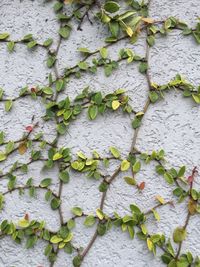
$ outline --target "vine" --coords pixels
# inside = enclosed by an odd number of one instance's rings
[[[192,218],[200,213],[200,192],[192,186],[198,173],[197,166],[193,168],[190,176],[186,177],[186,167],[181,165],[178,169],[166,167],[165,151],[161,150],[148,153],[137,148],[138,134],[144,118],[150,106],[155,104],[171,90],[175,90],[179,92],[186,98],[190,97],[195,103],[200,104],[200,87],[195,87],[179,74],[166,84],[160,85],[153,82],[150,72],[149,52],[152,46],[156,44],[156,37],[159,35],[164,37],[173,30],[179,30],[185,36],[192,35],[198,46],[200,42],[200,23],[198,22],[195,28],[191,28],[185,23],[174,17],[170,17],[165,20],[156,20],[150,17],[148,13],[150,2],[139,2],[134,0],[122,1],[112,1],[84,0],[80,1],[54,1],[54,10],[60,26],[58,33],[58,40],[55,49],[50,48],[55,41],[50,38],[41,44],[31,33],[18,40],[12,40],[9,33],[0,33],[0,43],[6,43],[9,53],[15,53],[18,45],[25,45],[30,50],[40,47],[47,53],[46,65],[51,70],[48,79],[48,84],[31,86],[27,86],[21,89],[19,96],[12,98],[6,96],[4,90],[0,88],[0,103],[4,105],[6,112],[12,112],[13,104],[22,98],[30,98],[35,102],[39,97],[47,110],[42,120],[46,121],[50,120],[55,123],[57,131],[53,142],[46,141],[42,133],[33,133],[39,124],[33,116],[31,124],[25,128],[23,136],[17,140],[7,140],[5,132],[0,132],[0,162],[3,163],[9,159],[10,155],[16,153],[23,155],[27,152],[32,153],[29,162],[22,162],[16,161],[9,170],[0,174],[0,180],[7,179],[7,190],[0,193],[0,210],[4,209],[6,196],[17,190],[21,195],[28,192],[31,197],[35,197],[38,191],[44,192],[44,197],[52,209],[59,212],[60,230],[53,232],[45,227],[45,222],[30,220],[28,213],[18,222],[3,220],[0,225],[0,239],[9,236],[17,243],[21,243],[25,238],[27,250],[35,245],[40,238],[47,244],[44,253],[48,258],[52,267],[53,266],[61,249],[70,254],[77,253],[73,260],[73,266],[77,267],[81,265],[96,240],[105,234],[113,227],[119,227],[123,232],[127,232],[132,240],[136,236],[146,243],[148,250],[155,255],[158,248],[162,251],[162,262],[169,267],[200,267],[200,257],[194,255],[190,252],[182,252],[182,245],[187,236],[187,228]],[[82,151],[73,156],[69,147],[60,147],[58,142],[61,135],[65,135],[70,125],[86,109],[88,120],[94,120],[108,112],[120,111],[130,118],[130,124],[134,130],[129,152],[126,156],[122,156],[117,147],[108,148],[109,155],[101,155],[95,150],[90,155],[86,155]],[[155,206],[144,211],[134,203],[130,203],[129,212],[123,216],[114,211],[111,217],[104,212],[104,207],[107,196],[114,180],[122,173],[124,177],[124,182],[145,194],[145,182],[137,182],[137,175],[141,170],[142,165],[148,164],[153,161],[156,165],[155,172],[163,177],[167,184],[172,187],[172,194],[178,198],[178,203],[167,201],[158,195],[155,199]],[[145,76],[148,86],[148,96],[144,105],[141,109],[137,110],[130,104],[130,100],[124,89],[118,88],[111,93],[103,95],[101,91],[91,91],[88,87],[83,89],[72,101],[68,96],[64,98],[62,94],[65,90],[67,84],[72,77],[79,79],[87,73],[93,75],[97,74],[99,69],[103,68],[106,76],[110,76],[120,65],[122,61],[127,61],[127,64],[137,63],[139,72]],[[66,67],[61,74],[57,67],[58,55],[62,42],[70,38],[71,30],[83,30],[83,25],[86,20],[95,28],[96,19],[107,28],[108,35],[105,39],[105,45],[93,51],[86,47],[81,47],[77,50],[82,54],[82,60],[70,67]],[[76,206],[71,208],[71,218],[65,222],[63,215],[62,198],[63,185],[69,182],[71,172],[83,173],[92,179],[100,181],[99,188],[101,195],[98,209],[92,214],[87,214],[83,208]],[[184,200],[187,204],[187,215],[183,224],[175,229],[171,238],[159,233],[150,233],[147,228],[146,222],[149,215],[153,215],[156,221],[160,220],[158,209],[165,205],[175,205]],[[35,184],[33,178],[29,178],[24,185],[17,185],[17,173],[28,173],[29,166],[37,161],[43,162],[43,169],[51,169],[55,166],[60,170],[57,178],[59,183],[57,192],[51,189],[52,178],[44,178],[39,184]],[[132,49],[124,48],[118,52],[118,59],[109,58],[108,48],[124,40],[134,45],[140,38],[142,32],[146,33],[146,52],[144,57],[137,55]],[[85,227],[95,226],[94,232],[85,248],[77,247],[73,244],[73,230],[76,225],[76,221],[83,217]],[[107,174],[107,168],[114,163],[119,165],[113,173]],[[68,7],[69,3],[71,8],[71,15],[68,14]]]

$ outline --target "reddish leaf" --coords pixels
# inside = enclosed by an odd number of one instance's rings
[[[31,91],[32,93],[36,93],[37,91],[37,89],[33,87],[32,86]]]
[[[193,177],[192,175],[188,177],[188,183],[191,184],[194,180],[194,175]]]
[[[138,186],[138,189],[143,190],[144,190],[145,186],[145,182],[141,182]]]
[[[26,213],[24,217],[25,220],[29,221],[29,214]]]
[[[31,132],[32,132],[33,128],[33,127],[29,125],[29,126],[26,127],[26,131]]]

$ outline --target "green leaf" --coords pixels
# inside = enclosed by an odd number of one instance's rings
[[[63,89],[64,89],[64,80],[60,79],[59,78],[56,82],[56,91],[59,92]]]
[[[139,72],[143,74],[146,73],[146,72],[148,68],[148,64],[145,62],[141,62],[139,66]]]
[[[53,43],[53,39],[51,38],[47,39],[45,42],[44,40],[43,46],[48,47]]]
[[[95,104],[100,105],[102,102],[102,96],[101,92],[97,92],[94,97],[94,100]]]
[[[56,128],[58,133],[62,135],[65,134],[67,128],[65,124],[64,123],[60,123],[56,125],[58,126]]]
[[[4,197],[1,193],[0,195],[0,211],[2,211],[4,202]]]
[[[95,217],[92,215],[88,215],[85,220],[84,223],[85,226],[90,227],[94,225],[96,220],[95,221]]]
[[[42,180],[40,184],[40,187],[44,188],[49,186],[50,184],[51,186],[52,179],[50,178],[46,178]]]
[[[15,189],[14,188],[16,184],[16,176],[11,176],[9,180],[8,185],[7,185],[9,190]]]
[[[134,237],[135,231],[134,233],[134,228],[133,227],[128,225],[128,231],[131,239],[135,238]]]
[[[72,219],[71,219],[67,222],[67,226],[69,230],[73,229],[75,226],[75,221]]]
[[[51,68],[55,63],[56,61],[56,57],[54,56],[49,56],[47,60],[47,67]]]
[[[97,229],[98,235],[103,236],[106,232],[107,229],[105,224],[101,223],[99,223],[97,227]]]
[[[81,208],[79,207],[75,207],[71,209],[71,212],[75,215],[80,217],[81,215],[82,217],[83,212]]]
[[[37,45],[37,42],[34,40],[29,42],[28,41],[27,46],[30,50],[31,49]]]
[[[0,40],[4,40],[8,38],[9,37],[9,33],[1,33],[0,36]]]
[[[73,266],[76,267],[80,267],[82,262],[82,259],[80,255],[76,256],[73,258]]]
[[[23,37],[23,41],[29,41],[33,40],[33,38],[32,34],[28,34]]]
[[[131,211],[137,214],[141,214],[141,212],[139,208],[134,204],[131,204],[130,207]]]
[[[177,188],[173,190],[173,194],[178,197],[180,197],[183,193],[184,192],[182,188],[178,187]]]
[[[159,96],[155,91],[151,91],[150,93],[149,91],[149,97],[152,103],[154,103],[158,100]]]
[[[90,107],[89,105],[88,111],[88,115],[91,120],[93,120],[97,117],[98,113],[98,107],[95,105],[91,105]]]
[[[185,240],[187,234],[186,229],[185,229],[181,227],[177,227],[174,231],[173,235],[173,239],[175,243],[180,243],[184,240]]]
[[[0,145],[4,143],[4,132],[2,130],[0,133]]]
[[[174,179],[170,173],[165,173],[164,176],[165,179],[168,184],[173,184],[174,183]]]
[[[104,4],[104,8],[107,12],[111,13],[115,13],[116,12],[120,9],[120,5],[117,3],[113,1],[108,1]]]
[[[59,173],[59,177],[62,182],[63,180],[63,183],[68,183],[69,181],[69,173],[67,171],[63,171]]]
[[[8,112],[11,110],[13,104],[12,100],[7,100],[5,103],[5,111]]]
[[[52,95],[53,93],[53,89],[50,87],[45,87],[42,89],[43,93],[44,93],[48,95]]]
[[[107,64],[107,66],[106,64],[104,68],[104,72],[106,76],[107,77],[108,77],[112,74],[113,68],[111,64]]]
[[[100,54],[103,59],[106,59],[108,55],[108,52],[106,48],[104,47],[100,49]]]
[[[10,141],[9,141],[7,145],[6,146],[5,151],[6,149],[6,154],[8,154],[13,151],[15,143]]]
[[[174,260],[171,260],[167,266],[170,267],[177,267],[177,265],[176,260],[172,259]]]
[[[136,185],[137,183],[135,179],[131,177],[124,177],[125,182],[130,185]]]
[[[54,5],[54,7],[53,7],[55,12],[56,12],[60,11],[63,7],[63,3],[57,1]]]
[[[27,238],[26,244],[26,248],[28,249],[33,247],[36,243],[38,239],[38,237],[36,236],[31,236]]]
[[[151,35],[147,37],[147,42],[151,48],[155,43],[155,37],[152,35]]]
[[[48,244],[46,247],[44,252],[45,256],[49,256],[49,255],[51,252],[53,248],[52,245]]]
[[[9,52],[12,52],[13,51],[15,46],[15,42],[11,41],[7,43],[7,48]]]
[[[113,37],[118,37],[120,29],[119,23],[116,21],[110,21],[109,26],[110,31]]]
[[[89,67],[87,62],[83,61],[78,63],[78,67],[82,70],[87,70],[88,68]]]
[[[103,182],[99,185],[99,191],[102,192],[106,192],[108,188],[108,183],[104,182]]]
[[[136,118],[132,121],[132,125],[133,129],[136,129],[140,127],[141,126],[142,118],[143,117],[134,117]]]
[[[121,162],[121,171],[124,171],[128,170],[130,166],[130,162],[125,159]]]
[[[71,26],[70,28],[67,24],[66,26],[60,28],[59,30],[59,34],[60,34],[62,38],[67,39],[68,39],[69,36],[71,31]]]
[[[192,97],[194,101],[198,104],[200,104],[200,95],[194,94],[192,94]]]
[[[0,152],[0,162],[6,160],[6,158],[7,158],[5,153],[1,151]]]
[[[109,149],[112,154],[115,158],[120,158],[120,153],[118,149],[114,147],[110,147]]]
[[[182,177],[184,174],[186,169],[185,166],[182,166],[179,171],[177,176],[180,177]]]
[[[0,88],[0,101],[2,99],[4,92],[2,88]]]
[[[48,201],[49,201],[52,196],[52,192],[50,190],[46,192],[45,195],[45,200]]]
[[[78,51],[86,54],[89,54],[90,52],[88,48],[78,48]]]
[[[194,30],[193,35],[198,45],[199,43],[200,45],[200,32],[196,31],[195,32]]]
[[[58,209],[61,203],[61,200],[57,198],[54,197],[51,201],[51,208],[54,210]]]
[[[133,172],[135,173],[139,172],[140,168],[141,168],[141,164],[140,161],[136,161],[132,168]]]
[[[170,18],[166,20],[164,24],[164,27],[166,30],[170,28],[172,24],[171,20],[170,19]]]
[[[36,191],[35,187],[31,186],[33,187],[30,187],[29,192],[30,197],[34,197],[36,195]]]

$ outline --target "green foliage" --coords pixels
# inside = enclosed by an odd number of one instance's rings
[[[56,261],[57,253],[62,249],[69,254],[78,252],[73,259],[73,266],[79,267],[96,238],[105,235],[113,226],[118,227],[132,239],[137,235],[139,239],[144,241],[149,251],[155,255],[159,248],[164,252],[161,257],[163,263],[170,267],[200,267],[200,259],[187,252],[183,254],[181,250],[182,243],[187,237],[187,227],[190,217],[200,214],[200,193],[197,188],[193,188],[195,169],[193,170],[192,175],[186,178],[186,167],[182,166],[176,169],[172,168],[167,169],[165,165],[165,154],[163,150],[147,153],[139,152],[135,146],[138,132],[149,105],[155,104],[164,97],[167,92],[171,90],[180,91],[184,97],[192,99],[195,104],[200,104],[200,87],[195,87],[178,74],[174,79],[164,85],[159,85],[151,81],[148,73],[149,65],[148,52],[144,58],[139,56],[131,48],[121,48],[116,59],[110,57],[110,47],[117,42],[127,39],[132,45],[138,41],[142,31],[146,29],[147,50],[156,44],[157,35],[165,37],[172,30],[179,30],[185,36],[191,35],[198,45],[200,42],[200,23],[198,22],[194,29],[190,29],[187,24],[174,17],[169,17],[162,21],[157,22],[148,15],[148,4],[144,1],[129,0],[122,4],[121,1],[102,1],[100,9],[97,1],[89,0],[71,5],[71,14],[65,15],[65,5],[68,1],[54,1],[53,8],[60,25],[58,32],[58,44],[52,49],[51,45],[57,42],[50,37],[41,43],[31,34],[27,34],[19,40],[12,40],[9,33],[4,32],[0,33],[0,43],[6,43],[9,52],[14,52],[19,44],[25,45],[29,51],[39,47],[47,53],[46,66],[51,69],[48,78],[48,84],[30,88],[26,86],[21,89],[18,97],[12,98],[5,97],[4,89],[0,88],[0,100],[4,105],[6,112],[14,112],[13,103],[23,97],[30,97],[34,100],[41,99],[45,106],[46,113],[43,119],[55,121],[57,133],[55,139],[51,143],[45,140],[42,133],[33,134],[37,124],[27,126],[22,138],[16,141],[7,140],[4,132],[0,132],[0,162],[4,162],[10,159],[10,155],[14,153],[24,154],[30,152],[30,161],[26,163],[14,162],[6,173],[0,173],[0,177],[7,180],[7,191],[0,193],[0,212],[4,209],[7,195],[17,190],[21,196],[27,190],[30,197],[36,197],[38,189],[43,191],[45,200],[50,204],[51,209],[59,213],[61,227],[56,232],[52,232],[45,228],[45,222],[30,220],[27,213],[17,224],[3,219],[0,226],[0,237],[9,236],[17,243],[25,242],[26,249],[34,247],[40,238],[47,243],[44,253],[52,263]],[[159,222],[161,217],[157,210],[161,206],[173,203],[170,201],[166,202],[161,196],[156,196],[156,205],[148,211],[143,211],[135,204],[131,204],[127,213],[121,216],[115,212],[109,216],[104,213],[103,206],[110,185],[119,174],[126,172],[123,179],[130,187],[129,189],[141,191],[145,189],[145,182],[141,181],[137,184],[136,177],[139,171],[142,176],[141,163],[156,162],[156,173],[163,176],[164,180],[172,187],[173,195],[178,198],[178,202],[187,201],[187,210],[188,214],[184,225],[176,228],[173,232],[173,240],[178,249],[174,249],[170,240],[160,233],[149,234],[147,226],[147,216],[152,215],[155,221]],[[124,112],[124,116],[130,116],[134,132],[133,143],[128,155],[124,155],[116,146],[109,147],[109,156],[100,156],[95,150],[90,157],[79,151],[74,158],[68,147],[58,147],[60,135],[65,135],[70,125],[86,109],[88,119],[92,121],[108,112]],[[104,95],[101,91],[90,91],[88,87],[83,89],[72,101],[66,94],[66,89],[71,77],[78,79],[87,74],[95,75],[101,67],[106,77],[111,76],[119,67],[122,61],[126,60],[127,64],[138,63],[138,70],[148,79],[148,99],[143,109],[138,112],[135,112],[124,89],[120,88]],[[78,49],[82,57],[74,66],[65,68],[61,76],[57,68],[58,54],[63,42],[69,38],[74,26],[73,19],[78,21],[78,30],[82,30],[81,25],[87,18],[91,23],[90,12],[94,6],[98,9],[96,17],[107,29],[109,34],[105,39],[105,45],[93,51],[86,47],[82,47]],[[76,206],[71,209],[72,216],[65,222],[62,213],[62,191],[63,185],[69,183],[69,177],[73,177],[74,172],[85,174],[90,178],[98,181],[98,187],[101,198],[101,203],[95,211],[88,214],[80,207]],[[28,178],[26,184],[18,186],[18,176],[14,172],[28,173],[28,166],[36,161],[43,161],[45,169],[59,168],[57,177],[42,179],[36,186],[33,178]],[[73,230],[78,218],[83,219],[83,224],[87,227],[96,227],[95,234],[86,248],[76,248],[73,244]],[[114,163],[119,163],[113,175],[103,171]],[[51,189],[51,185],[58,181],[59,188],[58,192]]]

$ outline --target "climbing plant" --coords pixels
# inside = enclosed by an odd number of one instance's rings
[[[148,250],[156,256],[157,249],[162,252],[162,260],[165,265],[171,267],[200,267],[200,257],[189,251],[182,251],[182,245],[187,236],[187,227],[194,216],[199,216],[200,210],[200,192],[193,187],[198,170],[195,166],[187,171],[192,173],[188,178],[186,174],[186,166],[167,168],[164,150],[148,152],[137,149],[137,140],[140,128],[143,124],[143,120],[150,106],[155,105],[170,91],[175,90],[181,93],[184,98],[191,98],[195,103],[200,104],[200,87],[195,87],[179,74],[172,80],[165,84],[157,84],[153,82],[149,70],[149,55],[151,47],[155,45],[157,36],[165,38],[168,33],[174,30],[179,30],[186,39],[189,34],[193,37],[196,44],[200,45],[200,22],[197,23],[195,28],[191,28],[184,22],[174,17],[170,17],[165,20],[156,20],[149,16],[149,11],[150,2],[132,0],[122,1],[110,1],[86,0],[74,1],[52,1],[55,14],[60,26],[58,32],[58,42],[50,38],[41,44],[33,35],[28,33],[19,40],[13,40],[9,33],[5,32],[0,33],[0,43],[6,43],[9,53],[17,53],[18,45],[24,45],[29,50],[36,50],[39,46],[47,55],[45,63],[50,70],[47,84],[39,85],[32,87],[27,86],[21,89],[19,96],[12,98],[7,97],[3,89],[0,89],[0,103],[4,105],[6,112],[12,112],[13,105],[22,98],[31,98],[33,102],[40,98],[46,110],[43,120],[55,123],[57,133],[52,143],[44,139],[43,133],[34,133],[38,125],[33,115],[32,123],[25,128],[22,137],[17,140],[8,140],[4,131],[0,132],[0,162],[9,161],[11,155],[15,153],[22,155],[29,151],[32,157],[26,162],[16,161],[9,170],[0,174],[0,180],[7,180],[7,190],[0,193],[0,209],[3,211],[6,200],[6,196],[17,190],[21,195],[28,191],[30,197],[34,198],[39,190],[44,192],[44,197],[52,209],[59,212],[60,230],[54,232],[47,229],[44,221],[30,220],[28,213],[17,222],[2,220],[0,226],[0,239],[10,235],[14,242],[19,243],[26,239],[26,248],[29,249],[37,245],[37,241],[41,239],[47,244],[44,253],[48,258],[51,266],[53,266],[61,249],[67,254],[76,253],[72,264],[76,267],[80,266],[96,240],[107,233],[112,227],[119,227],[123,232],[127,232],[131,239],[138,238],[145,243]],[[58,143],[60,136],[66,135],[71,123],[78,118],[85,109],[87,113],[86,120],[96,120],[107,112],[120,111],[129,115],[131,119],[130,126],[133,130],[133,136],[128,155],[124,157],[117,147],[108,147],[108,155],[100,155],[96,150],[87,155],[82,151],[73,156],[69,147],[60,147]],[[124,217],[114,211],[111,217],[104,212],[104,205],[112,183],[122,173],[124,177],[124,183],[145,194],[145,182],[137,182],[137,175],[141,170],[141,166],[150,163],[152,160],[156,165],[155,172],[163,177],[168,186],[172,188],[172,195],[177,196],[177,203],[165,199],[158,194],[155,199],[155,206],[145,211],[134,203],[130,203],[129,210]],[[92,75],[98,75],[98,69],[103,68],[105,76],[109,76],[118,69],[121,61],[125,61],[129,64],[137,64],[139,72],[146,78],[148,94],[145,105],[138,110],[134,109],[130,103],[129,97],[124,89],[118,88],[110,94],[104,94],[100,91],[91,91],[88,87],[83,89],[74,99],[70,99],[67,95],[66,85],[72,77],[80,79],[88,73]],[[91,214],[87,214],[82,207],[71,207],[71,218],[65,222],[63,215],[62,198],[63,185],[68,183],[72,172],[82,173],[94,180],[100,181],[98,188],[101,194],[99,208]],[[83,30],[83,24],[87,19],[93,28],[98,23],[102,23],[107,32],[104,46],[92,51],[87,47],[81,47],[77,50],[83,58],[73,66],[67,68],[61,73],[57,70],[58,54],[61,47],[61,43],[70,38],[71,30]],[[153,215],[156,221],[160,221],[159,207],[166,205],[177,205],[184,200],[187,204],[187,215],[183,224],[174,229],[172,238],[163,234],[149,232],[146,223],[148,216]],[[35,184],[34,178],[29,178],[24,185],[18,185],[16,172],[28,173],[30,165],[37,161],[42,162],[44,169],[51,169],[56,166],[59,171],[58,177],[42,179],[39,184]],[[83,248],[75,246],[73,242],[73,231],[79,218],[84,218],[84,227],[95,226],[95,230],[87,246]],[[109,56],[108,48],[123,40],[132,45],[133,49],[125,48],[118,51],[118,59],[113,59]],[[134,46],[144,32],[146,37],[146,51],[145,56],[137,55],[134,51]],[[119,165],[113,173],[105,174],[108,167],[114,163]],[[57,192],[50,187],[55,178],[58,182],[58,188]],[[52,44],[56,44],[56,49],[52,49]]]

